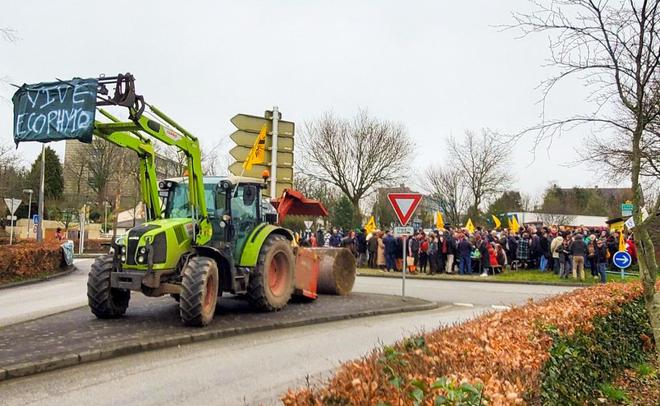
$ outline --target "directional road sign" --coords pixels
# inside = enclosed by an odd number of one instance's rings
[[[248,177],[261,178],[264,170],[270,171],[270,165],[262,164],[254,164],[250,170],[243,170],[243,166],[242,162],[233,162],[229,167],[229,171],[233,174],[237,176],[244,176]],[[280,167],[278,164],[277,171],[277,181],[280,182],[293,183],[293,169],[290,167]]]
[[[12,215],[14,214],[20,205],[22,200],[18,199],[8,198],[4,198],[4,201],[8,209]]]
[[[241,162],[245,161],[249,155],[251,150],[251,147],[237,145],[230,150],[230,154],[236,161]],[[277,167],[293,167],[293,152],[277,152]],[[271,151],[267,150],[265,152],[265,160],[264,165],[270,165],[271,163],[272,155]],[[278,143],[279,146],[279,140]]]
[[[632,263],[632,259],[630,254],[626,251],[617,251],[613,256],[612,258],[614,265],[618,267],[618,268],[625,269],[629,267]]]
[[[401,225],[406,226],[422,199],[422,195],[418,193],[389,193],[387,196]]]
[[[34,225],[35,224],[39,224],[39,216],[38,214],[34,214],[32,220]]]
[[[230,139],[240,146],[251,148],[256,140],[258,133],[239,130],[237,130],[230,135]],[[286,136],[282,136],[278,135],[278,151],[293,151],[294,145],[294,138]],[[267,135],[265,145],[267,151],[272,149],[272,135]]]
[[[633,204],[629,203],[625,203],[621,204],[621,214],[623,217],[630,216],[632,215],[633,209],[634,208]]]
[[[265,123],[267,126],[268,135],[272,134],[272,120],[267,118],[244,114],[236,114],[230,121],[240,130],[251,132],[258,134]],[[295,125],[293,122],[278,120],[278,137],[287,137],[285,136],[293,137]]]
[[[414,228],[412,227],[394,227],[394,237],[399,237],[412,235],[414,232]]]

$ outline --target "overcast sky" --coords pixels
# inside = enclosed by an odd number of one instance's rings
[[[222,154],[232,146],[228,136],[234,129],[229,120],[236,113],[260,114],[277,104],[286,119],[301,124],[330,110],[341,116],[351,117],[361,107],[377,117],[402,122],[417,145],[413,166],[419,172],[431,164],[457,165],[445,155],[445,136],[461,137],[466,129],[478,130],[485,127],[509,133],[539,122],[538,85],[550,72],[543,65],[548,55],[547,37],[517,39],[518,33],[493,27],[512,23],[511,12],[528,10],[526,0],[492,1],[239,1],[231,2],[209,1],[19,1],[6,2],[0,15],[0,27],[15,28],[20,39],[12,44],[0,40],[0,75],[17,84],[130,72],[136,76],[138,93],[196,134],[208,148],[223,139]],[[565,135],[548,149],[541,147],[533,161],[529,139],[511,147],[511,166],[516,188],[529,193],[540,193],[551,181],[563,186],[612,186],[605,177],[595,176],[584,167],[569,167],[589,129],[584,128]],[[556,89],[546,107],[546,117],[564,117],[590,109],[584,101],[586,92],[579,83],[567,82]],[[15,90],[7,86],[0,88],[0,142],[12,143],[12,106],[9,99]],[[25,143],[18,148],[26,163],[33,161],[40,149],[39,144]],[[58,142],[54,147],[62,155],[64,145]]]

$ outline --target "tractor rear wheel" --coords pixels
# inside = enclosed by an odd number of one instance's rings
[[[182,271],[182,286],[179,303],[180,315],[184,325],[200,327],[208,325],[213,319],[217,303],[219,283],[218,268],[216,262],[210,258],[199,256],[190,259],[184,267]]]
[[[122,316],[127,309],[130,298],[130,290],[115,288],[111,288],[110,280],[110,276],[113,269],[113,259],[111,255],[106,255],[98,258],[94,262],[88,275],[87,289],[88,303],[93,314],[102,319],[114,318]]]
[[[269,311],[278,310],[286,306],[291,297],[294,287],[294,270],[295,260],[290,243],[284,236],[274,234],[268,236],[261,248],[257,263],[250,275],[248,287],[248,299],[253,306],[261,310]]]

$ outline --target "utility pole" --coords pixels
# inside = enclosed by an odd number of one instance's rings
[[[36,237],[39,242],[43,241],[43,230],[42,226],[43,222],[44,206],[45,172],[45,144],[42,144],[42,153],[40,183],[38,205],[38,216],[37,233]]]
[[[27,219],[28,217],[27,232],[27,237],[29,240],[30,234],[30,229],[31,223],[30,225],[31,219],[31,205],[33,190],[31,189],[24,189],[23,192],[29,194],[28,214]]]
[[[270,198],[273,199],[277,198],[276,194],[277,174],[277,162],[278,140],[278,136],[279,114],[278,106],[273,106],[272,129],[272,135],[271,168],[271,175],[270,194]]]

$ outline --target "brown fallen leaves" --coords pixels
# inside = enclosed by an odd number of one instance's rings
[[[552,341],[549,328],[563,335],[572,335],[576,330],[591,331],[593,319],[619,309],[620,305],[640,297],[642,287],[636,283],[611,283],[574,291],[502,312],[488,314],[453,327],[444,327],[423,335],[423,345],[413,346],[407,345],[405,340],[388,349],[376,349],[363,358],[343,364],[332,378],[323,387],[289,390],[282,398],[284,405],[320,405],[331,404],[374,405],[381,401],[391,405],[407,405],[413,403],[411,396],[416,387],[430,388],[424,394],[421,404],[433,405],[437,395],[446,395],[444,388],[430,387],[440,377],[451,377],[457,382],[468,382],[474,385],[481,384],[489,405],[519,405],[539,392],[541,370],[548,357]]]

